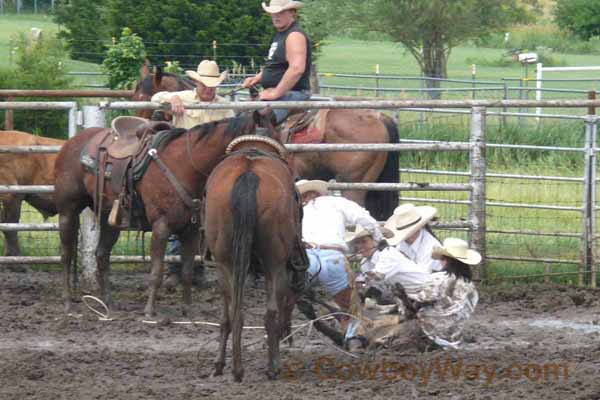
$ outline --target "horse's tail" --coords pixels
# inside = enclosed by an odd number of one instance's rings
[[[385,220],[392,214],[394,209],[398,206],[398,193],[395,191],[369,191],[365,201],[365,205],[375,219],[380,220]],[[388,152],[385,164],[377,180],[378,183],[399,183],[400,179],[399,164],[399,152]],[[399,143],[399,133],[397,125],[390,116],[382,115],[380,119],[387,129],[389,138],[388,143]]]
[[[237,337],[241,338],[241,332],[243,321],[241,311],[245,279],[251,264],[253,242],[257,223],[257,201],[256,197],[259,184],[259,177],[253,172],[249,171],[239,176],[234,184],[230,199],[233,216],[233,288],[232,311],[231,316],[234,345],[234,351],[236,338]]]

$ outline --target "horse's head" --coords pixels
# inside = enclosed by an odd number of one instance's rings
[[[185,90],[195,90],[195,86],[194,82],[187,78],[178,76],[174,74],[163,72],[161,66],[155,66],[154,74],[149,72],[147,65],[144,65],[141,70],[140,77],[140,81],[136,84],[132,98],[133,101],[151,101],[152,96],[159,92],[166,91],[171,92]],[[151,119],[154,110],[142,109],[137,111],[136,115],[144,118]]]
[[[261,110],[257,110],[253,112],[253,118],[256,128],[255,134],[260,136],[264,136],[280,141],[280,137],[279,133],[275,128],[275,115],[273,111],[270,107],[266,107]]]

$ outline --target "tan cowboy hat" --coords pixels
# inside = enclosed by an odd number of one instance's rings
[[[271,0],[269,6],[264,1],[262,4],[263,9],[268,13],[277,13],[281,12],[285,10],[294,9],[300,9],[304,4],[298,1],[286,0]]]
[[[396,208],[393,214],[383,225],[394,233],[393,237],[387,239],[388,243],[395,246],[416,232],[432,220],[437,212],[437,208],[426,206],[421,206],[417,207],[410,203],[406,203]]]
[[[320,180],[301,180],[296,183],[296,187],[298,191],[299,191],[301,195],[310,191],[314,191],[322,195],[326,195],[329,194],[328,183],[324,181]]]
[[[356,224],[352,230],[346,230],[344,240],[349,244],[358,239],[367,236],[371,236],[371,233],[365,229],[365,228],[358,224]],[[379,227],[382,233],[385,238],[389,238],[393,236],[393,232],[388,229],[384,227]]]
[[[476,265],[480,263],[482,258],[480,254],[476,251],[468,248],[468,243],[462,239],[454,238],[446,238],[443,243],[443,247],[435,246],[432,251],[432,259],[441,259],[442,256],[446,256],[460,261],[466,264],[472,265]]]
[[[226,70],[219,74],[219,69],[218,65],[215,61],[207,60],[203,60],[198,66],[197,71],[189,70],[185,71],[187,76],[196,81],[200,82],[208,87],[215,87],[219,85],[227,76]]]

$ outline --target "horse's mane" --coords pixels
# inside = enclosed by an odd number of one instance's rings
[[[142,80],[138,82],[136,86],[135,91],[141,90],[144,94],[149,95],[153,95],[153,84],[154,74],[147,74]],[[194,81],[186,76],[182,76],[175,74],[167,72],[162,72],[162,79],[167,78],[172,78],[176,80],[180,88],[181,89],[185,89],[186,85],[193,87],[196,85]]]
[[[238,116],[194,126],[190,129],[190,133],[194,133],[197,139],[195,140],[202,140],[210,138],[215,131],[217,131],[216,127],[223,124],[227,124],[224,134],[232,139],[245,134],[250,134],[249,130],[250,126],[253,126],[253,118],[251,113],[243,113]]]

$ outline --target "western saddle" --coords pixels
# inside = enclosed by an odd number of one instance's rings
[[[159,121],[149,121],[143,118],[131,116],[120,116],[113,120],[110,128],[100,132],[93,137],[84,149],[81,156],[81,163],[85,166],[95,175],[94,186],[94,211],[98,219],[104,210],[103,199],[112,200],[112,205],[108,220],[110,225],[122,228],[130,227],[132,222],[136,220],[136,227],[140,229],[143,219],[143,207],[135,207],[142,202],[137,198],[134,188],[134,181],[141,178],[149,161],[148,149],[157,146],[156,133],[164,131],[169,131],[174,128],[170,123]],[[106,181],[111,181],[108,186]]]

